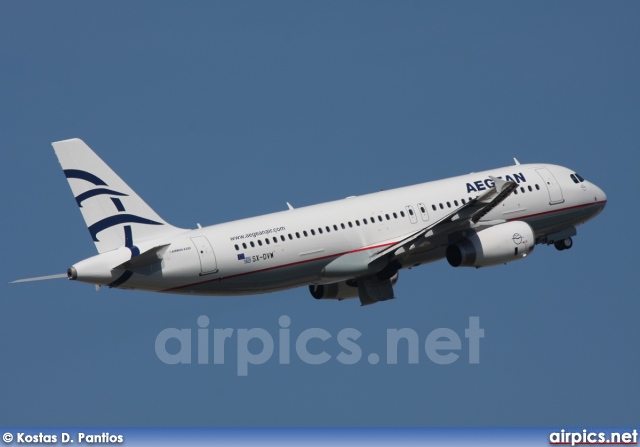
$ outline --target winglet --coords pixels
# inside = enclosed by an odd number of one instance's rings
[[[490,176],[489,177],[495,184],[495,191],[491,190],[477,199],[478,202],[486,204],[483,207],[471,215],[471,222],[476,223],[500,203],[504,200],[517,188],[517,184],[511,181],[506,181]]]
[[[501,193],[511,182],[510,182],[491,176],[488,177],[494,182],[496,189],[496,193]]]

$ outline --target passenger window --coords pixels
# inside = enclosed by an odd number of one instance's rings
[[[368,223],[367,218],[364,218],[363,221],[364,225],[367,225]]]
[[[394,219],[397,219],[398,217],[396,212],[393,212],[393,215]]]
[[[337,225],[334,224],[333,227],[335,231],[338,231],[338,229]]]
[[[467,203],[466,202],[464,198],[462,199],[461,200],[461,201],[463,205]]]
[[[280,240],[284,242],[286,240],[284,235],[282,235],[279,237],[282,239]]]
[[[454,200],[454,204],[455,206],[459,206],[458,203],[458,201],[456,200]]]
[[[535,185],[536,190],[540,190],[540,188],[538,184]]]
[[[444,209],[444,207],[442,203],[439,204],[440,209]]]
[[[270,245],[270,241],[267,237],[267,239],[265,239],[266,244],[269,245]]]
[[[405,215],[404,211],[400,211],[400,216],[404,218],[405,216]]]
[[[413,210],[412,208],[408,208],[410,209],[408,210],[410,215],[413,216],[414,214]]]
[[[297,232],[295,233],[297,238],[300,238],[301,237],[299,232]]]
[[[256,246],[255,245],[253,241],[250,241],[250,245],[252,248]]]
[[[242,245],[245,250],[247,247],[246,243],[243,243]]]
[[[450,208],[451,208],[451,203],[449,202],[447,202],[447,207]]]
[[[315,231],[312,229],[310,230],[311,234],[311,235],[315,235]]]
[[[237,244],[235,245],[234,246],[237,252],[239,250],[239,246]]]
[[[342,223],[340,224],[342,229],[345,229],[346,228],[344,223]]]
[[[533,188],[529,185],[528,184],[528,189],[531,193],[533,190]]]
[[[356,225],[359,226],[360,226],[360,224],[359,220],[355,220]]]
[[[386,220],[390,220],[390,218],[389,214],[385,214]]]
[[[437,208],[435,204],[432,204],[432,208],[434,212],[435,210],[436,212]]]
[[[288,236],[291,241],[293,239],[293,235],[289,233]]]
[[[318,233],[321,234],[323,233],[322,227],[321,229],[320,226],[318,229]]]
[[[262,242],[263,241],[259,240],[257,241],[259,246],[262,246]]]
[[[329,226],[326,226],[325,228],[328,234],[330,231],[331,231]]]
[[[348,225],[351,229],[353,226],[351,222],[349,220]]]
[[[304,230],[303,233],[304,236],[307,237],[308,237],[308,234],[306,230]]]

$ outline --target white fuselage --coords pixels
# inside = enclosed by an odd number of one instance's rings
[[[541,164],[522,164],[299,208],[186,231],[161,240],[137,241],[141,253],[150,248],[165,245],[160,252],[161,261],[133,273],[118,287],[175,293],[210,295],[235,295],[267,292],[312,284],[331,283],[352,278],[355,274],[348,269],[325,268],[344,255],[362,252],[369,255],[438,220],[491,187],[489,176],[517,182],[518,189],[481,219],[481,223],[523,221],[531,225],[538,243],[548,234],[580,225],[596,216],[605,206],[606,196],[602,190],[588,181],[575,182],[571,177],[574,172],[561,166]],[[117,265],[131,257],[130,249],[123,247],[77,263],[78,280],[105,285],[113,284],[123,273],[122,269],[110,270],[103,267]],[[446,249],[445,245],[414,253],[402,262],[402,268],[443,259]]]

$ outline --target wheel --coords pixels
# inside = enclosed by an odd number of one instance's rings
[[[564,246],[565,249],[569,249],[572,248],[573,244],[572,238],[568,237],[569,238],[565,238],[562,242]]]
[[[572,238],[569,237],[562,240],[554,242],[554,245],[557,250],[561,251],[566,249],[570,249],[573,245],[573,243]]]

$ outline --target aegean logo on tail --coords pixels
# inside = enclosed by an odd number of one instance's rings
[[[97,233],[114,226],[125,223],[137,223],[151,225],[163,225],[162,223],[131,214],[115,214],[93,224],[88,228],[93,240],[98,243]],[[74,178],[85,180],[97,186],[108,186],[106,182],[101,179],[97,176],[86,171],[74,169],[64,169],[64,173],[67,179]],[[126,197],[127,194],[105,188],[97,188],[85,192],[75,197],[78,206],[82,208],[82,202],[90,198],[100,195],[108,195]],[[126,211],[126,210],[120,199],[116,197],[110,197],[118,213]],[[127,247],[132,247],[133,245],[130,226],[125,226],[125,238]]]

